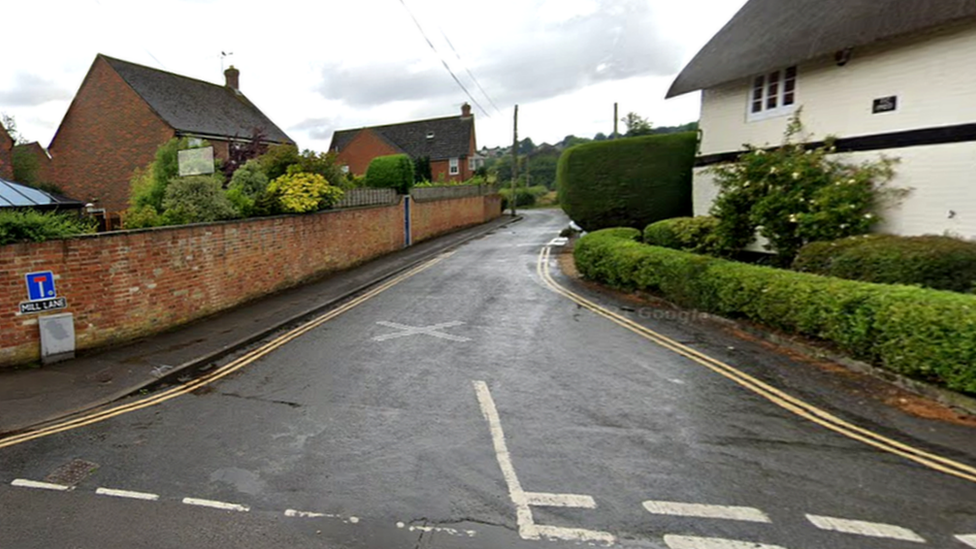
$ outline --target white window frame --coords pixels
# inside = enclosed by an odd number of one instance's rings
[[[459,158],[455,157],[449,159],[449,175],[457,175],[460,173],[459,162]]]
[[[749,122],[758,121],[776,117],[791,115],[795,112],[798,103],[797,92],[798,71],[796,66],[770,71],[764,74],[755,76],[750,79],[746,105],[746,117]]]
[[[468,160],[468,170],[473,172],[476,168],[476,159],[473,157],[469,157]]]

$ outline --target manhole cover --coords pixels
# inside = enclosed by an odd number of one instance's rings
[[[45,482],[69,486],[74,486],[84,480],[92,474],[99,468],[98,464],[88,461],[80,459],[76,459],[57,468],[45,478]]]

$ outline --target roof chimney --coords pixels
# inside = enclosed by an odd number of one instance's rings
[[[464,103],[461,108],[462,114],[462,118],[470,118],[471,116],[471,107],[468,103]]]
[[[232,65],[224,71],[226,82],[226,87],[230,88],[236,92],[239,92],[239,77],[240,71]]]

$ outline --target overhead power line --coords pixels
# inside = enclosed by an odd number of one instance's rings
[[[478,102],[460,80],[434,45],[413,13],[407,5],[404,0],[399,0],[408,13],[421,34],[430,47],[442,62],[442,64],[454,80],[469,98],[476,107],[487,117],[491,116]]]
[[[481,85],[474,75],[468,68],[455,48],[443,29],[444,28],[438,27],[443,37],[457,58],[464,68],[466,72],[471,79],[496,111],[501,115],[501,111],[497,106],[491,97]]]

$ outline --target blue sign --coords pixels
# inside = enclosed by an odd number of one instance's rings
[[[39,272],[29,273],[25,275],[28,292],[28,297],[29,301],[39,301],[52,299],[57,297],[53,273],[50,270],[45,272]]]

